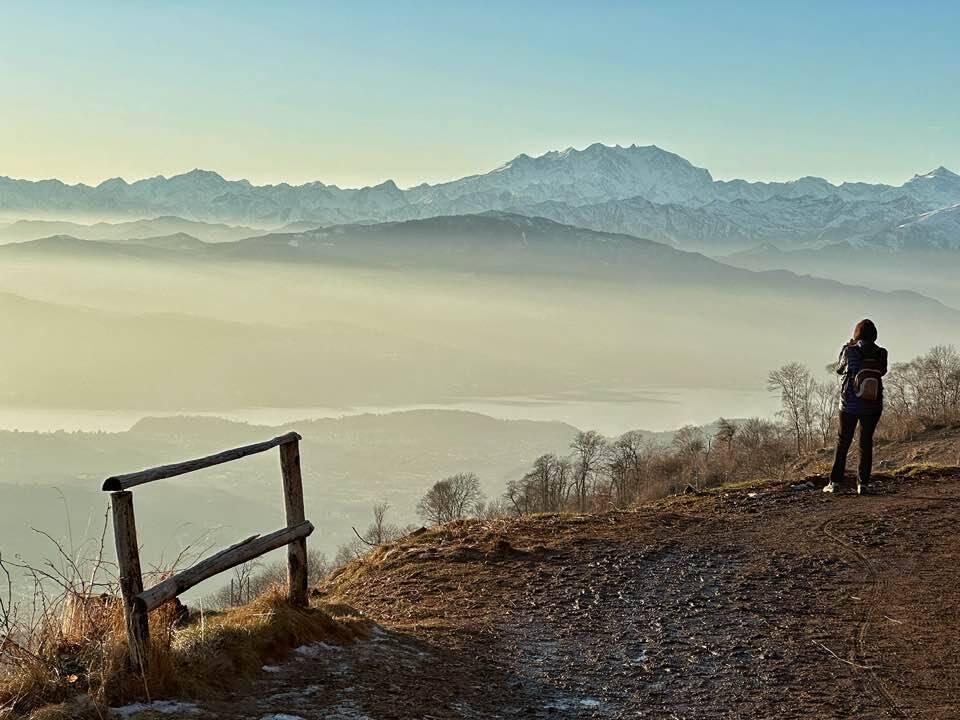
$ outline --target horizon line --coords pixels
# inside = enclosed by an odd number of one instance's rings
[[[838,181],[816,175],[806,175],[789,179],[749,179],[742,177],[719,178],[714,176],[710,169],[693,163],[681,154],[653,144],[640,146],[635,143],[625,146],[618,143],[610,145],[596,141],[580,149],[570,146],[563,149],[546,150],[538,156],[522,152],[484,172],[478,172],[449,179],[432,182],[424,181],[413,185],[401,186],[392,178],[386,178],[378,183],[350,187],[325,182],[319,179],[308,180],[298,183],[283,180],[259,184],[246,177],[227,178],[218,171],[197,167],[168,175],[157,173],[130,180],[120,176],[104,178],[98,182],[78,181],[73,182],[56,177],[14,177],[0,174],[0,180],[36,183],[55,182],[70,188],[84,187],[95,190],[112,181],[119,181],[129,186],[151,180],[168,180],[196,173],[211,174],[227,182],[246,183],[255,188],[278,187],[284,186],[299,188],[314,185],[348,191],[368,190],[391,184],[403,192],[425,186],[434,187],[492,173],[522,158],[540,159],[549,155],[566,153],[571,151],[582,153],[593,147],[600,146],[610,150],[655,149],[676,156],[689,163],[692,167],[709,172],[712,182],[730,182],[739,180],[752,184],[794,183],[807,179],[823,180],[835,187],[839,187],[845,184],[866,184],[899,187],[912,179],[925,176],[942,169],[957,175],[943,164],[924,173],[916,173],[896,186],[880,181],[846,179]]]

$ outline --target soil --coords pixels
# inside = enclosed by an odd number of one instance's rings
[[[316,645],[301,649],[292,659],[271,668],[247,691],[193,707],[184,717],[388,719],[427,718],[922,718],[929,720],[960,718],[960,468],[912,467],[879,476],[871,496],[821,494],[822,476],[795,483],[766,484],[671,498],[636,510],[580,516],[557,515],[443,527],[377,550],[366,561],[350,566],[323,588],[325,599],[348,603],[379,623],[372,639],[347,646]]]

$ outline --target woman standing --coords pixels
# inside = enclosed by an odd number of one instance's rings
[[[865,494],[868,490],[872,466],[873,437],[883,409],[883,387],[881,378],[887,373],[887,351],[876,344],[877,332],[875,324],[870,319],[864,319],[856,325],[853,337],[841,350],[836,369],[840,379],[840,409],[838,441],[830,481],[822,490],[831,494],[843,480],[847,457],[858,423],[860,427],[859,443],[860,457],[858,471],[857,494]]]

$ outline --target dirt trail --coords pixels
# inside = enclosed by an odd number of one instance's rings
[[[473,524],[424,535],[377,552],[372,561],[343,573],[329,588],[333,596],[369,614],[383,626],[371,640],[347,647],[314,646],[267,673],[250,692],[200,706],[199,711],[220,718],[261,718],[278,712],[303,718],[831,718],[959,718],[960,707],[960,470],[926,471],[911,477],[885,477],[880,495],[861,497],[769,486],[673,499],[640,510],[582,517],[550,516],[485,525]]]

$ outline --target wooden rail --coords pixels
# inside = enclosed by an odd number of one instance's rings
[[[170,478],[243,458],[247,456],[264,452],[275,447],[298,443],[301,438],[299,434],[293,432],[268,441],[228,450],[212,455],[179,463],[157,467],[123,475],[113,476],[104,480],[102,491],[119,491],[158,480]]]
[[[304,607],[308,604],[308,574],[306,540],[315,528],[305,517],[299,449],[300,434],[289,433],[264,442],[224,451],[210,456],[109,478],[103,484],[103,490],[110,492],[121,589],[124,604],[131,665],[144,673],[149,663],[149,612],[167,602],[204,580],[286,545],[288,549],[288,590],[291,603]],[[129,488],[157,480],[174,477],[267,451],[275,447],[279,447],[286,519],[286,527],[264,536],[255,535],[211,556],[147,589],[143,586],[132,494]]]

